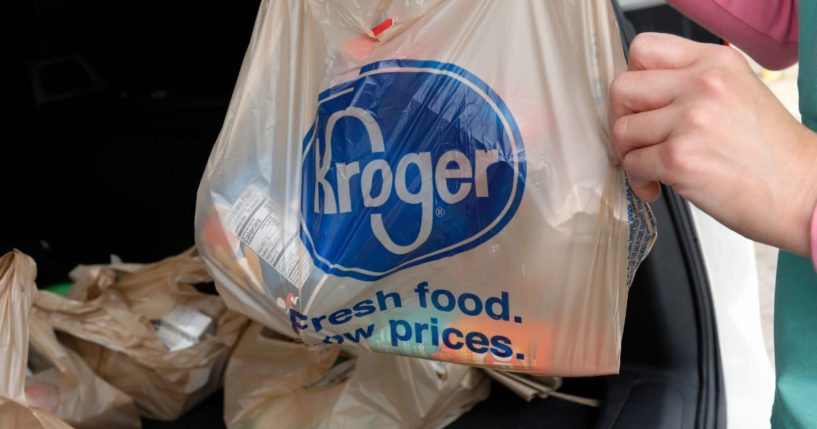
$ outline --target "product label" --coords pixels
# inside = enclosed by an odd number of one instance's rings
[[[157,332],[157,337],[168,350],[172,352],[193,346],[201,340],[204,335],[216,333],[212,318],[192,308],[184,306],[175,306],[161,319],[153,322]]]
[[[248,246],[296,287],[301,288],[311,272],[313,267],[311,258],[295,233],[286,237],[283,231],[276,207],[272,201],[262,189],[256,186],[250,186],[233,205],[226,220],[226,224],[244,244]]]
[[[497,234],[513,217],[523,195],[526,169],[523,143],[511,112],[497,94],[477,77],[455,65],[429,61],[393,60],[374,63],[363,67],[357,80],[339,85],[320,94],[315,122],[304,139],[301,206],[303,221],[301,237],[317,266],[327,273],[365,280],[375,280],[405,268],[462,252],[475,247]]]

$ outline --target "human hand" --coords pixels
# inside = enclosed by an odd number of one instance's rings
[[[740,53],[728,47],[698,43],[667,34],[645,33],[635,38],[630,49],[629,70],[615,79],[610,88],[613,117],[611,147],[615,163],[623,165],[636,194],[649,202],[659,196],[659,182],[669,185],[683,197],[727,226],[751,239],[767,243],[803,255],[809,255],[811,214],[817,201],[817,136],[792,117],[769,90],[756,78]]]

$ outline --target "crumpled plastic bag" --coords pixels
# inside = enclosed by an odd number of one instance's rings
[[[25,380],[28,357],[29,337],[29,317],[32,300],[32,295],[36,293],[35,279],[36,267],[33,259],[18,251],[12,251],[0,257],[0,357],[0,422],[0,428],[41,429],[71,429],[71,427],[49,411],[33,406],[27,401],[25,389]]]
[[[52,327],[48,314],[38,307],[33,307],[30,316],[30,351],[35,355],[30,366],[34,372],[26,381],[26,394],[31,404],[50,411],[77,429],[119,429],[142,428],[139,414],[131,398],[99,377],[91,370],[80,356],[60,343]],[[52,294],[41,290],[38,294]]]
[[[655,237],[654,219],[648,207],[631,192],[622,169],[610,165],[608,157],[609,111],[608,84],[626,65],[610,0],[485,1],[459,0],[400,1],[382,0],[263,0],[227,116],[200,183],[196,215],[196,242],[229,306],[276,330],[312,344],[331,343],[383,352],[545,375],[579,376],[617,373],[629,284]]]
[[[80,267],[71,273],[76,284],[69,294],[74,300],[51,294],[39,294],[35,303],[36,308],[47,314],[54,329],[65,334],[64,343],[81,356],[92,370],[112,385],[131,396],[143,417],[161,420],[174,420],[222,387],[224,366],[246,323],[245,317],[227,309],[220,297],[198,292],[192,284],[211,281],[203,263],[193,252],[185,252],[131,272],[119,271],[102,266]],[[216,335],[207,337],[190,347],[170,353],[159,340],[152,322],[161,318],[177,305],[184,305],[212,317],[216,324]]]
[[[229,429],[295,428],[300,429],[344,428],[441,428],[452,422],[488,395],[490,382],[480,371],[465,366],[362,351],[358,356],[341,356],[340,347],[335,345],[307,345],[296,342],[254,323],[246,331],[229,362],[225,376],[225,422]]]

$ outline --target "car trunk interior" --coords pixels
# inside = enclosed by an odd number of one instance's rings
[[[12,60],[0,63],[0,83],[7,114],[0,120],[15,140],[7,147],[3,175],[8,200],[16,205],[1,216],[13,228],[0,239],[0,252],[15,247],[32,255],[39,262],[39,287],[64,281],[69,270],[78,263],[106,263],[112,253],[126,261],[149,262],[183,251],[193,243],[193,217],[196,187],[221,124],[254,22],[257,2],[216,3],[147,1],[138,3],[48,0],[19,5],[19,35],[6,45]],[[713,428],[725,426],[725,408],[716,329],[706,274],[686,204],[667,188],[653,207],[658,223],[658,241],[638,272],[629,294],[620,375],[565,379],[561,391],[602,401],[597,409],[554,398],[525,402],[495,382],[490,397],[452,424],[450,428],[511,427],[550,428]],[[623,28],[627,38],[640,31],[664,31],[715,43],[718,39],[664,6],[629,13]],[[145,422],[145,428],[223,428],[220,392],[176,423]]]

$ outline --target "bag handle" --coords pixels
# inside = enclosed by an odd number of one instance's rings
[[[28,345],[29,339],[28,322],[33,294],[36,290],[35,282],[36,272],[36,265],[30,257],[16,250],[0,256],[0,357],[0,397],[5,397],[21,404],[27,404],[25,396],[25,375],[28,358]]]

